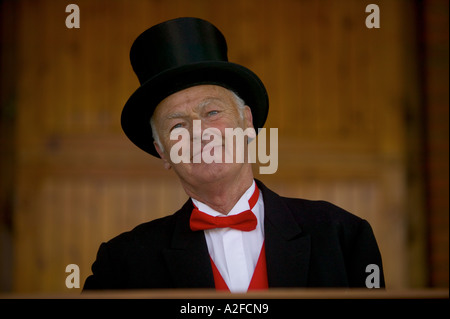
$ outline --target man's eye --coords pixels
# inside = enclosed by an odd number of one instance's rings
[[[215,115],[219,113],[219,111],[215,110],[208,112],[208,116],[210,116]]]
[[[183,124],[182,123],[178,123],[174,125],[171,129],[171,131],[177,128],[179,128],[183,127]]]

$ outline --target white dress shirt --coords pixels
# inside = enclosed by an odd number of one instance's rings
[[[261,250],[264,240],[264,207],[262,194],[260,191],[258,200],[252,211],[255,215],[257,219],[257,225],[255,230],[251,231],[242,231],[229,228],[219,228],[204,230],[204,232],[210,256],[220,273],[231,292],[246,292],[251,281]],[[253,181],[252,185],[248,188],[228,214],[228,216],[235,215],[250,209],[248,201],[253,194],[256,186],[255,181]],[[192,198],[192,200],[199,210],[212,216],[223,216],[223,214]]]

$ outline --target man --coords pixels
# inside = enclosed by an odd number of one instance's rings
[[[238,292],[275,287],[364,287],[368,285],[385,287],[381,257],[371,226],[365,221],[327,202],[280,197],[254,178],[250,162],[235,160],[241,150],[233,143],[233,161],[225,161],[228,148],[223,137],[229,128],[244,130],[263,127],[268,113],[268,97],[263,84],[253,72],[239,65],[228,62],[226,41],[219,30],[206,21],[194,18],[180,18],[156,25],[138,36],[131,49],[130,58],[141,85],[127,102],[122,113],[122,126],[129,139],[146,152],[161,158],[166,169],[173,169],[190,199],[175,214],[143,224],[101,245],[92,268],[93,273],[85,282],[84,289],[191,288],[214,288]],[[218,143],[211,145],[210,140],[194,132],[195,120],[200,122],[202,132],[210,131],[219,136]],[[178,143],[184,143],[191,151],[182,161],[178,158],[179,152],[171,152]],[[193,160],[199,152],[215,156],[216,161]],[[175,132],[189,132],[190,137],[186,142]],[[195,150],[196,141],[201,148]],[[377,270],[372,274],[367,269]]]

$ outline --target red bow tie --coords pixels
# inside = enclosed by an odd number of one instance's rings
[[[259,190],[255,184],[255,190],[253,194],[249,200],[250,210],[247,210],[236,215],[224,216],[220,216],[214,217],[202,212],[196,207],[193,209],[190,220],[190,227],[193,231],[210,229],[217,228],[224,228],[228,227],[239,230],[244,231],[250,231],[255,229],[257,225],[257,218],[251,210],[255,205],[258,199],[259,195]]]

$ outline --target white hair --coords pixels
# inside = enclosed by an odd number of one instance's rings
[[[231,90],[227,90],[232,94],[233,97],[238,110],[241,118],[243,121],[244,117],[245,101],[240,98],[234,91]],[[159,135],[156,128],[155,124],[155,120],[153,116],[150,119],[150,124],[152,131],[152,135],[154,140],[163,153],[164,149],[161,142],[160,141]]]

